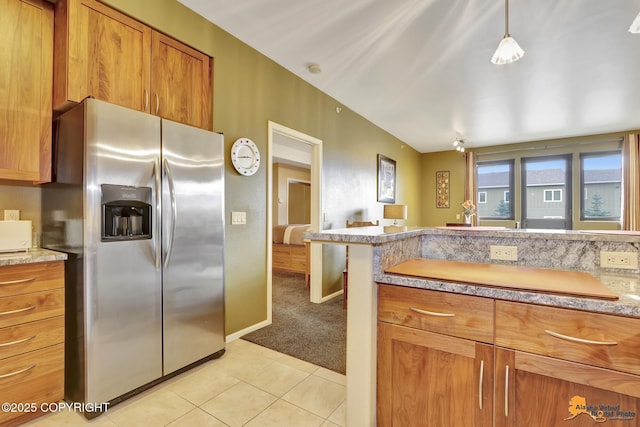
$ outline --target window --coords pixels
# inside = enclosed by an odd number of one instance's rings
[[[609,152],[587,153],[580,155],[580,183],[583,197],[581,201],[580,212],[581,220],[596,221],[619,221],[621,216],[621,192],[622,170],[622,156],[620,151],[607,151]]]
[[[545,189],[544,192],[544,202],[562,202],[562,189]]]
[[[510,199],[514,186],[514,159],[485,162],[478,162],[476,170],[477,177],[478,197],[478,215],[480,220],[505,220],[514,219],[514,215],[513,206]]]

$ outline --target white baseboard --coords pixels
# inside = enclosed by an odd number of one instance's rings
[[[324,297],[320,300],[320,303],[323,303],[328,301],[343,294],[344,292],[343,290],[339,290],[339,291]]]
[[[250,326],[234,333],[226,336],[226,343],[232,342],[238,339],[247,334],[262,328],[271,324],[272,323],[270,320],[266,320]]]

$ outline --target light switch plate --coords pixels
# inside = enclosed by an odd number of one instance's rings
[[[7,221],[19,221],[20,219],[20,210],[11,210],[5,209],[4,212],[4,220]]]
[[[232,212],[231,215],[231,224],[234,225],[241,225],[246,224],[246,212]]]

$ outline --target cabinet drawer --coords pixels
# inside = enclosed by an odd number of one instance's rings
[[[489,343],[493,343],[494,315],[494,303],[492,299],[444,292],[390,285],[380,285],[378,296],[378,320],[382,321],[474,340]]]
[[[640,324],[640,319],[631,318],[552,307],[539,306],[503,301],[496,301],[496,345],[519,350],[621,371],[636,374],[640,374]]]
[[[63,261],[53,262],[37,263],[0,267],[0,297],[10,296],[30,293],[44,290],[60,288],[64,288],[64,265]]]
[[[58,316],[53,318],[22,324],[15,326],[0,329],[0,359],[2,359],[64,342],[64,316]]]
[[[4,402],[25,403],[35,403],[39,409],[41,403],[48,402],[57,402],[63,398],[64,390],[64,344],[59,344],[42,349],[0,361],[0,401]],[[0,424],[25,414],[0,411]]]
[[[64,289],[57,289],[49,291],[38,292],[17,296],[0,298],[0,328],[62,315],[64,314]]]

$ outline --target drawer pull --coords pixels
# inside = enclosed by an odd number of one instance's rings
[[[0,379],[2,379],[14,376],[28,371],[34,368],[36,366],[35,364],[26,368],[13,372],[6,374],[4,374],[0,375]]]
[[[0,347],[2,347],[14,345],[23,343],[35,338],[36,337],[35,335],[29,337],[17,340],[12,342],[0,343]]]
[[[484,360],[481,360],[480,366],[479,379],[479,409],[482,410],[483,408],[483,376]]]
[[[508,403],[509,395],[509,365],[506,365],[505,372],[505,394],[504,407],[505,417],[508,417],[509,407],[509,401]]]
[[[24,312],[31,310],[35,308],[35,305],[30,305],[30,306],[23,308],[20,309],[3,312],[0,312],[0,316],[4,315],[8,315],[13,314]]]
[[[28,278],[9,281],[6,281],[0,282],[0,286],[5,285],[9,285],[25,283],[30,282],[36,280],[36,277],[32,277]]]
[[[596,345],[606,345],[611,346],[619,344],[614,341],[597,341],[584,339],[565,335],[549,330],[545,330],[545,333],[557,338],[562,339],[573,342]]]
[[[443,313],[428,311],[420,309],[414,307],[410,307],[410,310],[415,312],[421,314],[438,317],[455,317],[455,314],[451,313]]]

